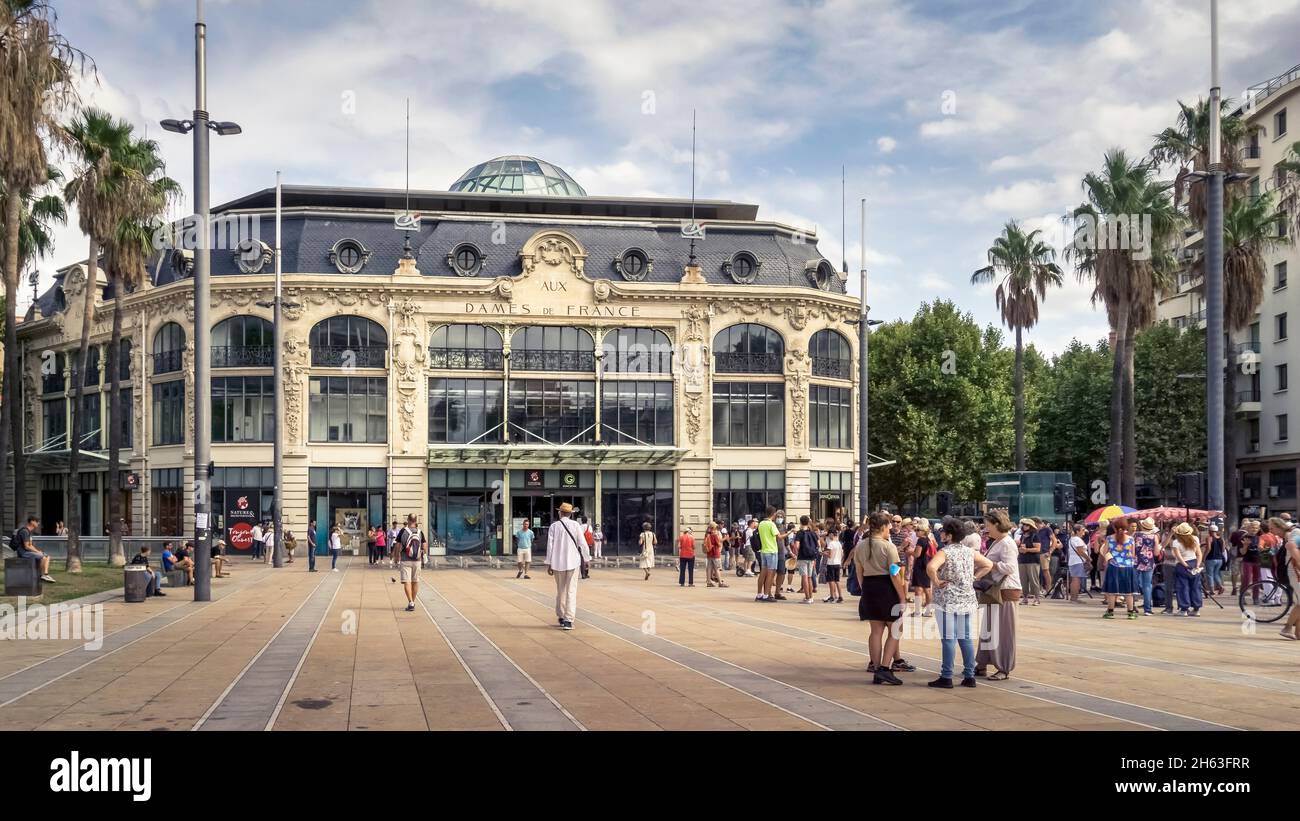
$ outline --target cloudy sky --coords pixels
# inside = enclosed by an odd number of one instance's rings
[[[592,195],[689,196],[691,111],[698,110],[698,195],[760,204],[760,217],[816,229],[823,254],[839,263],[844,242],[851,272],[860,268],[858,201],[868,198],[867,254],[873,319],[909,317],[923,299],[957,299],[982,322],[997,322],[991,287],[972,288],[969,277],[1008,218],[1049,227],[1059,244],[1060,215],[1081,201],[1080,179],[1111,145],[1144,154],[1154,133],[1175,120],[1177,102],[1209,93],[1208,0],[913,0],[710,0],[464,0],[208,0],[210,107],[214,118],[238,121],[245,134],[213,140],[212,202],[216,204],[273,184],[278,169],[287,183],[402,187],[405,98],[412,106],[412,187],[443,190],[470,165],[503,153],[538,155],[567,169]],[[85,101],[110,110],[161,141],[171,176],[190,187],[190,141],[157,128],[162,117],[187,117],[193,106],[193,0],[54,0],[64,35],[93,58],[98,71],[82,86]],[[1239,99],[1247,87],[1300,64],[1300,0],[1231,0],[1221,4],[1224,95]],[[1106,334],[1105,317],[1089,308],[1087,287],[1072,279],[1049,296],[1031,341],[1050,353],[1061,350],[1073,337],[1095,342]],[[85,240],[69,227],[42,273],[85,257]],[[847,167],[848,237],[841,229],[841,166]]]

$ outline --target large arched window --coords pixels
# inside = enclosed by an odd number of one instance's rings
[[[851,379],[851,371],[852,353],[848,340],[836,330],[824,329],[814,334],[810,342],[809,351],[812,361],[812,375],[842,379]]]
[[[319,367],[384,368],[388,341],[385,331],[378,323],[363,317],[346,315],[333,317],[320,321],[312,328],[309,338],[312,365]]]
[[[502,337],[494,327],[476,324],[454,324],[439,327],[432,334],[429,347],[430,367],[436,369],[481,370],[502,370],[504,361]]]
[[[671,374],[672,347],[667,335],[660,331],[647,328],[621,328],[605,334],[602,340],[602,362],[604,374]]]
[[[783,372],[783,344],[781,336],[774,330],[754,323],[741,323],[722,330],[715,337],[713,345],[716,373],[733,373],[778,374]]]
[[[514,370],[594,372],[595,366],[594,342],[591,334],[581,328],[553,326],[529,326],[517,330],[512,337],[511,365]]]
[[[270,322],[260,317],[241,315],[224,320],[213,327],[211,337],[211,367],[270,367],[273,363],[273,330]]]
[[[162,374],[181,371],[183,351],[185,346],[185,331],[178,323],[168,322],[161,327],[155,334],[153,342],[153,374]]]

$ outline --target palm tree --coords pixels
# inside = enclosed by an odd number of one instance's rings
[[[1240,198],[1231,203],[1224,215],[1224,316],[1225,332],[1229,335],[1249,327],[1263,299],[1267,266],[1264,254],[1285,241],[1278,233],[1279,219],[1274,197],[1270,192],[1255,198]],[[1236,358],[1229,353],[1228,366],[1224,370],[1225,389],[1224,426],[1225,464],[1235,466],[1237,457],[1233,421],[1236,404],[1236,375],[1244,362],[1239,354]],[[1225,514],[1235,521],[1237,502],[1236,470],[1225,470]]]
[[[48,166],[44,185],[35,190],[29,189],[17,197],[20,203],[17,241],[18,257],[17,270],[23,270],[31,260],[47,256],[53,249],[53,229],[56,224],[66,224],[67,217],[65,205],[57,193],[49,193],[63,179],[62,173],[56,167]],[[14,444],[13,455],[15,514],[20,519],[26,498],[26,478],[23,449],[23,414],[20,404],[9,415],[9,437]],[[15,370],[12,380],[5,389],[16,391],[21,375]],[[6,187],[0,179],[0,200],[6,197]],[[0,259],[4,258],[5,250],[0,247]],[[10,364],[6,363],[5,371],[8,375]]]
[[[1183,218],[1168,195],[1172,184],[1157,182],[1153,164],[1132,159],[1121,149],[1114,148],[1105,154],[1102,172],[1085,174],[1083,186],[1088,201],[1074,210],[1075,219],[1090,219],[1095,226],[1125,218],[1130,224],[1150,218],[1150,232],[1144,245],[1149,254],[1136,255],[1133,243],[1075,242],[1066,250],[1076,261],[1076,275],[1094,282],[1093,301],[1104,303],[1115,340],[1111,403],[1111,440],[1109,444],[1109,497],[1129,506],[1136,503],[1136,422],[1133,409],[1133,360],[1135,333],[1155,321],[1155,291],[1166,283],[1174,266],[1170,249]],[[1098,229],[1097,237],[1109,234]]]
[[[80,228],[88,236],[89,246],[80,347],[72,373],[74,382],[73,419],[67,489],[69,530],[67,568],[69,572],[80,572],[80,448],[82,433],[82,398],[89,359],[89,343],[93,320],[98,277],[97,265],[101,248],[109,244],[127,204],[123,195],[132,172],[126,162],[131,146],[132,130],[129,124],[97,109],[86,109],[67,129],[82,167],[65,189],[65,198],[78,206]]]
[[[163,174],[164,168],[157,143],[149,139],[133,140],[122,162],[130,171],[121,196],[123,204],[121,217],[105,247],[106,274],[114,296],[112,333],[109,351],[110,392],[108,422],[109,459],[108,468],[109,482],[110,562],[113,567],[125,565],[125,556],[122,548],[120,467],[123,411],[121,404],[120,363],[123,297],[138,286],[145,274],[146,262],[153,249],[153,238],[161,217],[170,201],[181,193],[179,184]]]
[[[1187,178],[1192,171],[1207,171],[1209,164],[1209,135],[1210,127],[1209,102],[1199,98],[1194,107],[1178,101],[1180,111],[1176,126],[1170,127],[1156,135],[1149,155],[1158,165],[1173,164],[1180,166],[1175,181],[1176,198],[1175,205],[1181,205],[1186,196],[1188,212],[1195,225],[1204,229],[1207,217],[1207,182],[1203,179],[1189,182]],[[1240,145],[1260,129],[1231,112],[1236,104],[1226,99],[1220,102],[1221,146],[1220,159],[1228,175],[1241,169]],[[1238,187],[1229,185],[1225,190],[1225,196]]]
[[[74,65],[85,62],[85,56],[69,44],[56,30],[57,16],[49,4],[38,0],[0,0],[0,180],[4,184],[3,222],[4,230],[3,276],[6,318],[4,325],[4,372],[7,383],[2,393],[4,422],[0,422],[0,487],[5,482],[10,436],[14,436],[15,452],[21,451],[21,437],[12,433],[22,429],[21,408],[17,408],[19,379],[16,309],[19,293],[21,211],[24,192],[32,191],[48,180],[46,141],[61,145],[64,136],[54,115],[76,96],[72,81]],[[0,495],[0,527],[9,524]],[[14,519],[21,515],[17,508],[24,503],[23,496],[16,496]]]
[[[1002,235],[995,240],[987,253],[989,265],[974,272],[971,278],[972,284],[988,283],[1000,278],[995,293],[995,300],[1004,324],[1015,332],[1014,390],[1015,394],[1015,462],[1017,471],[1026,471],[1024,423],[1023,356],[1022,332],[1036,325],[1039,318],[1039,302],[1045,299],[1048,287],[1059,287],[1062,283],[1062,271],[1055,262],[1055,250],[1039,239],[1039,229],[1026,233],[1014,220],[1005,225]]]

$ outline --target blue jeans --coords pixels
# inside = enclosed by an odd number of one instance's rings
[[[161,588],[161,582],[162,576],[161,572],[150,569],[147,571],[152,579],[146,587],[146,596],[153,595],[157,595]]]
[[[957,647],[960,646],[963,665],[962,678],[973,678],[975,670],[975,651],[973,625],[973,613],[954,613],[935,608],[936,624],[939,626],[942,646],[941,677],[951,679],[953,675],[953,669]]]
[[[1220,559],[1208,559],[1205,564],[1207,577],[1211,591],[1217,590],[1222,588],[1222,577],[1221,572],[1224,562]]]
[[[1139,588],[1143,595],[1143,607],[1146,613],[1151,613],[1153,604],[1152,599],[1152,595],[1154,568],[1147,570],[1137,570],[1135,574]]]
[[[342,550],[336,549],[330,549],[331,561],[331,569],[336,568],[337,560],[341,551]]]
[[[1190,609],[1199,610],[1203,603],[1201,586],[1199,578],[1190,572],[1196,567],[1196,560],[1187,560],[1187,565],[1178,564],[1175,572],[1178,606],[1181,611],[1186,611]]]

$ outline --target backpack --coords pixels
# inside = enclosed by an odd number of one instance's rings
[[[407,536],[402,546],[402,551],[403,559],[409,561],[418,561],[420,558],[421,546],[421,534],[419,530],[410,531],[403,529]]]
[[[758,529],[756,528],[750,538],[749,543],[751,548],[756,554],[761,553],[762,544]]]

